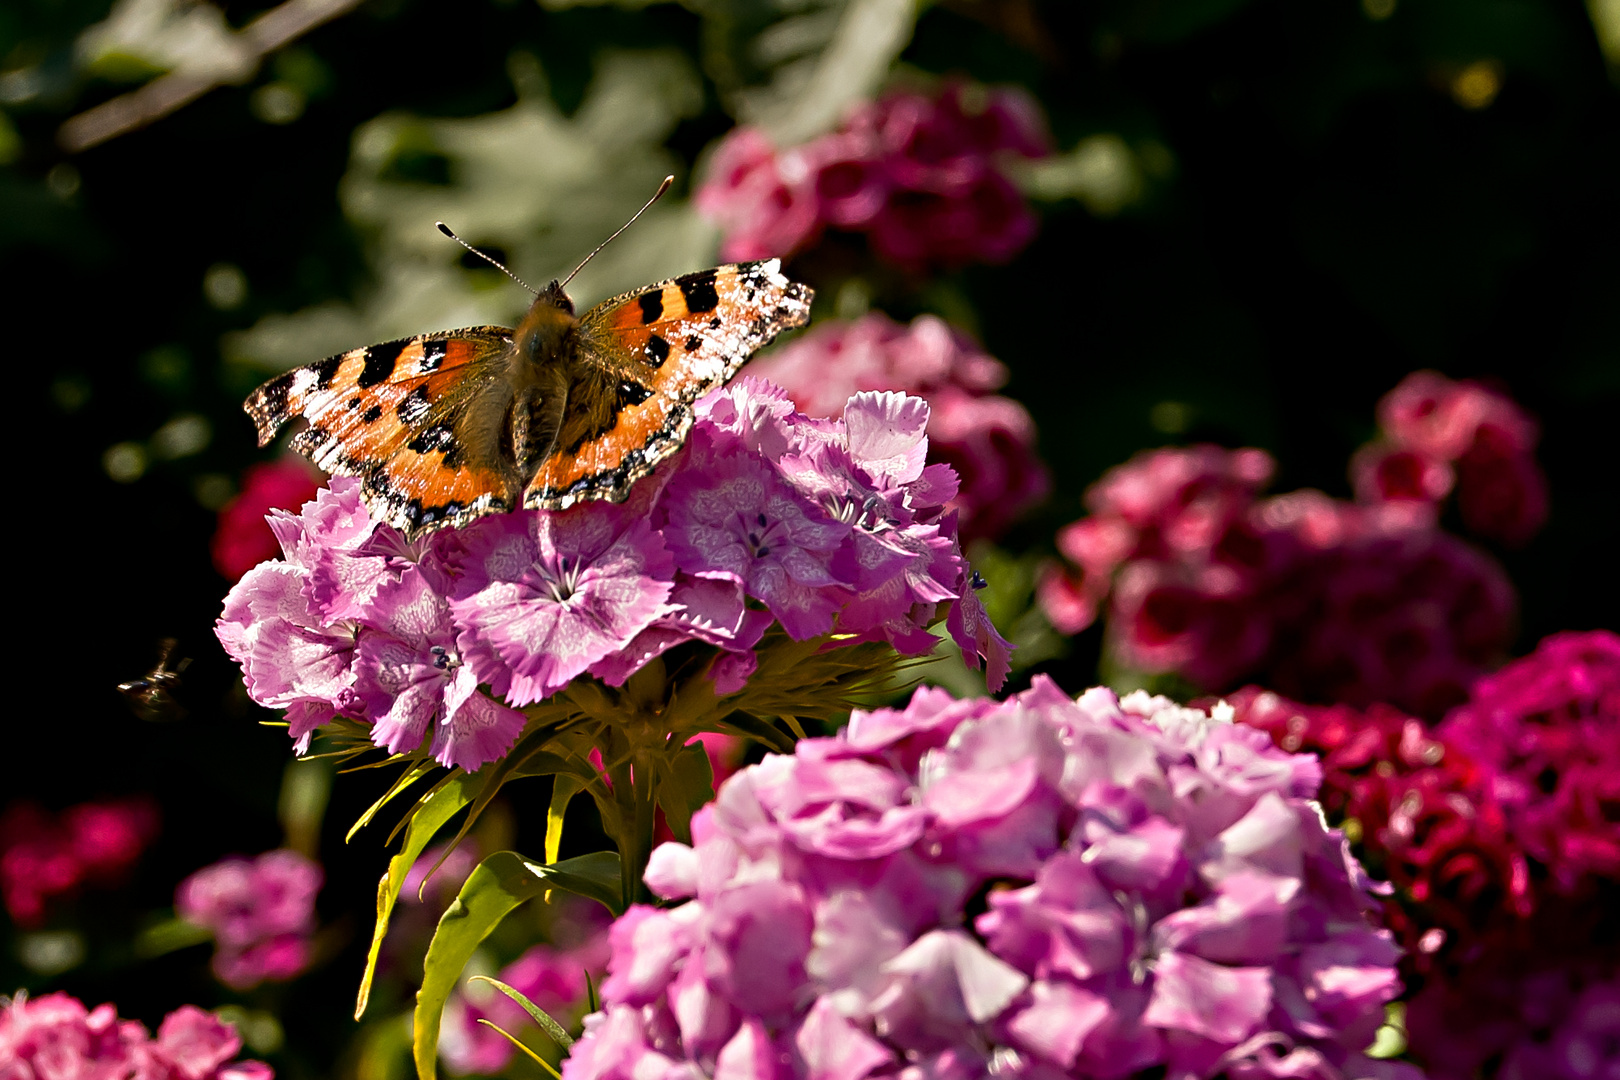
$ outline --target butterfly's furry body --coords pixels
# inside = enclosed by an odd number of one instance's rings
[[[478,327],[421,335],[351,351],[269,380],[244,403],[264,446],[296,415],[310,422],[291,444],[326,471],[360,477],[373,514],[410,535],[513,508],[560,509],[588,499],[625,500],[632,485],[682,445],[692,424],[692,402],[733,375],[750,354],[787,329],[807,323],[812,291],[783,277],[776,259],[692,273],[618,296],[576,317],[570,298],[555,284],[540,293],[518,328]]]

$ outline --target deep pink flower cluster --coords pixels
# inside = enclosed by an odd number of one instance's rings
[[[1180,1077],[1282,1078],[1415,1077],[1414,1069],[1361,1056],[1399,989],[1393,940],[1370,923],[1370,882],[1311,800],[1321,777],[1315,757],[1282,753],[1264,734],[1139,692],[1121,701],[1102,688],[1072,700],[1044,677],[1011,701],[955,700],[937,689],[919,689],[906,709],[856,713],[837,737],[800,741],[793,756],[772,756],[734,776],[693,820],[694,847],[668,843],[655,850],[645,880],[657,896],[687,902],[674,908],[633,907],[615,925],[603,1003],[565,1065],[564,1080],[750,1080],[1066,1076],[1118,1080],[1145,1072]]]
[[[618,686],[650,660],[689,641],[717,650],[709,674],[721,695],[740,691],[758,664],[753,649],[774,622],[796,641],[837,632],[836,645],[885,640],[904,653],[929,652],[937,642],[928,629],[940,604],[950,602],[947,624],[971,667],[986,658],[992,688],[1005,678],[1009,648],[984,618],[947,504],[957,494],[957,478],[947,465],[926,465],[928,404],[896,392],[851,396],[838,420],[808,418],[775,386],[744,378],[698,402],[696,427],[681,455],[639,486],[628,503],[486,516],[465,529],[440,531],[412,544],[368,515],[356,480],[337,478],[298,514],[271,517],[286,558],[254,567],[228,595],[216,634],[243,671],[250,696],[262,705],[286,709],[292,736],[303,750],[315,729],[340,714],[370,723],[372,742],[398,754],[426,745],[438,762],[471,770],[504,754],[524,727],[522,707],[542,700],[585,674]]]
[[[607,912],[591,900],[559,905],[564,915],[550,926],[552,942],[535,945],[495,976],[565,1025],[585,1011],[589,985],[600,985],[607,968],[609,951]],[[487,984],[473,983],[447,1003],[438,1049],[451,1069],[461,1074],[499,1075],[509,1066],[516,1051],[510,1041],[478,1020],[485,1019],[513,1035],[534,1024],[519,1004]]]
[[[1086,493],[1091,516],[1060,530],[1057,543],[1070,565],[1047,570],[1037,594],[1054,627],[1071,634],[1089,624],[1107,604],[1107,647],[1115,663],[1145,673],[1175,673],[1206,690],[1221,691],[1253,679],[1299,699],[1365,705],[1382,699],[1433,719],[1464,698],[1469,684],[1499,661],[1511,639],[1517,599],[1502,569],[1485,554],[1395,508],[1347,503],[1308,489],[1263,499],[1258,495],[1274,467],[1264,451],[1200,447],[1147,451],[1109,473]]]
[[[1620,1075],[1620,858],[1620,787],[1620,635],[1596,631],[1553,635],[1532,654],[1477,682],[1470,697],[1435,730],[1384,705],[1360,713],[1344,706],[1309,707],[1251,688],[1230,697],[1238,720],[1268,731],[1283,749],[1319,752],[1324,768],[1323,801],[1331,818],[1353,822],[1365,854],[1402,892],[1387,905],[1387,919],[1412,951],[1410,967],[1424,979],[1406,1014],[1412,1050],[1435,1080],[1586,1078]]]
[[[994,538],[1050,492],[1050,478],[1035,449],[1035,423],[1019,402],[994,393],[1007,382],[1008,370],[966,335],[935,316],[923,314],[906,327],[877,312],[849,324],[823,323],[784,347],[752,363],[751,372],[784,388],[800,410],[810,415],[834,414],[847,398],[861,391],[896,390],[920,396],[930,402],[930,456],[951,466],[959,477],[960,489],[949,506],[960,511],[963,538]]]
[[[1521,921],[1535,910],[1537,898],[1526,858],[1494,793],[1494,773],[1464,751],[1441,740],[1421,721],[1382,703],[1360,711],[1347,706],[1310,706],[1250,686],[1226,698],[1238,722],[1266,731],[1283,750],[1320,754],[1324,778],[1320,798],[1330,821],[1341,822],[1357,839],[1363,853],[1402,894],[1386,902],[1385,923],[1396,931],[1417,970],[1428,971],[1433,955],[1442,948],[1467,953],[1488,939],[1514,935]]]
[[[952,82],[935,95],[900,91],[863,104],[838,130],[795,148],[779,149],[758,129],[737,128],[722,142],[693,201],[724,230],[723,257],[736,260],[786,256],[812,243],[827,228],[865,233],[876,255],[904,269],[1007,261],[1033,238],[1037,222],[1023,197],[997,165],[1003,156],[1040,157],[1050,152],[1050,139],[1037,103],[1016,88],[985,89]]]
[[[1620,880],[1620,636],[1608,630],[1560,633],[1544,640],[1530,655],[1477,682],[1467,702],[1451,712],[1438,731],[1445,741],[1493,768],[1493,796],[1503,807],[1518,845],[1546,868],[1554,885],[1565,893],[1577,889],[1585,878]]]
[[[0,817],[0,896],[11,919],[22,927],[37,926],[45,917],[50,899],[71,895],[84,883],[115,884],[129,872],[146,846],[155,838],[158,828],[158,809],[148,798],[81,803],[54,816],[31,802],[13,802]]]
[[[1380,438],[1359,450],[1351,464],[1351,478],[1359,500],[1369,503],[1392,503],[1431,519],[1441,502],[1455,490],[1460,517],[1470,533],[1516,546],[1525,543],[1541,529],[1549,512],[1546,480],[1532,453],[1540,433],[1535,422],[1509,398],[1471,381],[1454,381],[1434,371],[1419,371],[1408,376],[1378,404]]]
[[[276,536],[267,525],[266,515],[275,510],[295,507],[314,497],[319,485],[319,476],[303,458],[290,455],[275,461],[253,465],[244,471],[241,491],[220,510],[215,533],[211,541],[211,557],[216,570],[228,580],[234,582],[259,563],[277,556],[280,550]]]
[[[221,982],[236,989],[246,989],[265,981],[284,981],[298,976],[310,962],[311,938],[316,927],[315,900],[324,879],[320,865],[295,851],[280,848],[252,858],[231,857],[195,872],[182,882],[176,892],[176,910],[181,918],[209,929],[217,944],[211,967]]]
[[[21,997],[0,1008],[0,1078],[11,1080],[269,1080],[275,1073],[261,1061],[233,1061],[243,1043],[233,1028],[195,1006],[184,1006],[165,1017],[154,1039],[139,1021],[118,1019],[113,1005],[105,1003],[92,1011],[64,992],[33,999]]]

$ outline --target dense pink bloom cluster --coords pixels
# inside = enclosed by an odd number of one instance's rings
[[[45,918],[49,900],[70,895],[86,882],[116,884],[133,866],[146,846],[155,838],[158,828],[158,809],[148,798],[80,803],[55,816],[33,803],[19,802],[9,805],[0,819],[0,896],[11,919],[21,926],[36,926]]]
[[[1050,478],[1035,449],[1035,421],[1019,402],[994,393],[1007,382],[1008,369],[965,334],[933,315],[919,316],[907,327],[877,312],[849,324],[822,323],[786,346],[752,363],[751,372],[784,388],[800,410],[810,415],[834,414],[848,397],[863,391],[897,390],[925,398],[932,408],[928,428],[931,457],[952,466],[960,480],[959,491],[949,506],[960,511],[963,538],[995,537],[1050,492]]]
[[[215,533],[211,541],[211,557],[216,570],[232,583],[259,563],[275,557],[280,551],[277,539],[267,524],[266,515],[275,510],[295,507],[314,497],[319,485],[319,476],[303,458],[288,455],[275,461],[253,465],[244,471],[241,491],[220,510]]]
[[[275,1075],[268,1065],[257,1061],[233,1061],[243,1043],[233,1028],[195,1006],[184,1006],[165,1017],[154,1039],[139,1021],[119,1020],[111,1003],[89,1011],[81,1002],[62,992],[33,999],[21,997],[0,1008],[0,1078],[11,1080],[269,1080]]]
[[[1412,1049],[1434,1080],[1588,1078],[1620,1075],[1620,858],[1620,787],[1620,635],[1599,631],[1550,636],[1532,654],[1477,682],[1469,699],[1434,730],[1383,705],[1362,713],[1343,706],[1311,707],[1250,688],[1229,698],[1239,721],[1267,730],[1283,749],[1320,752],[1324,771],[1323,800],[1331,818],[1355,822],[1364,853],[1401,891],[1387,906],[1388,921],[1412,950],[1411,968],[1424,979],[1406,1014]]]
[[[1359,450],[1351,465],[1351,479],[1361,502],[1392,503],[1431,518],[1441,502],[1454,491],[1463,525],[1473,534],[1515,545],[1525,543],[1540,530],[1549,512],[1546,480],[1532,453],[1539,435],[1536,423],[1509,398],[1471,381],[1455,381],[1430,370],[1410,374],[1378,404],[1380,438]]]
[[[1057,543],[1070,565],[1046,572],[1038,596],[1054,626],[1071,634],[1089,624],[1107,605],[1107,647],[1115,662],[1139,672],[1178,674],[1205,690],[1220,691],[1253,679],[1299,699],[1364,705],[1381,699],[1434,719],[1466,696],[1467,687],[1504,655],[1513,631],[1517,597],[1500,566],[1482,552],[1394,508],[1346,503],[1309,489],[1263,499],[1259,494],[1274,465],[1263,451],[1200,447],[1147,451],[1109,473],[1085,495],[1090,516],[1059,531]]]
[[[315,900],[324,879],[321,866],[295,851],[280,848],[252,858],[231,857],[195,872],[182,882],[176,891],[176,909],[181,918],[207,928],[217,941],[212,968],[223,984],[244,990],[267,980],[282,981],[298,976],[310,962],[311,938],[316,926]]]
[[[314,729],[340,714],[370,723],[372,741],[396,754],[426,745],[438,762],[471,770],[504,754],[524,727],[522,707],[542,700],[584,674],[618,686],[650,660],[689,641],[714,647],[710,676],[721,695],[741,690],[758,664],[753,649],[774,622],[796,641],[839,632],[838,645],[885,640],[904,653],[927,653],[937,642],[928,629],[940,604],[950,603],[947,624],[971,667],[985,657],[992,688],[1005,678],[1009,647],[984,617],[956,536],[956,476],[947,465],[927,465],[929,406],[899,393],[857,393],[835,421],[804,417],[780,389],[745,377],[701,400],[688,446],[620,506],[595,502],[564,511],[490,515],[463,529],[439,531],[413,544],[369,516],[356,481],[338,477],[299,513],[271,517],[285,557],[253,568],[230,593],[216,631],[229,654],[242,665],[250,697],[262,705],[286,709],[292,735],[304,749]]]
[[[952,83],[935,95],[901,91],[861,105],[838,130],[795,148],[779,149],[756,128],[736,128],[721,144],[693,201],[724,230],[722,256],[735,261],[789,255],[813,242],[826,228],[865,233],[876,255],[905,269],[1007,261],[1035,235],[1036,220],[1023,197],[997,165],[1002,156],[1040,157],[1050,152],[1050,139],[1037,103],[1015,87],[988,89]]]
[[[1423,722],[1389,706],[1376,704],[1362,711],[1343,705],[1311,707],[1250,686],[1226,698],[1238,722],[1266,731],[1282,749],[1319,754],[1324,775],[1320,798],[1330,821],[1348,823],[1366,857],[1401,891],[1401,899],[1387,902],[1385,923],[1395,929],[1418,969],[1428,970],[1431,956],[1442,947],[1467,951],[1531,914],[1536,905],[1528,863],[1493,792],[1493,772],[1461,750],[1442,742]]]
[[[645,881],[676,908],[633,907],[615,925],[603,1003],[565,1065],[564,1080],[833,1080],[1064,1076],[1117,1080],[1143,1073],[1176,1077],[1356,1078],[1417,1076],[1410,1068],[1361,1056],[1400,988],[1391,936],[1370,924],[1370,882],[1311,800],[1321,776],[1315,757],[1280,752],[1263,733],[1138,692],[1122,701],[1103,688],[1072,699],[1043,677],[1011,701],[954,700],[940,690],[921,688],[904,710],[857,711],[837,737],[800,741],[793,756],[772,756],[734,776],[693,820],[694,847],[667,843],[654,851]]]
[[[1477,682],[1467,703],[1452,711],[1438,730],[1443,740],[1493,768],[1493,796],[1500,802],[1522,851],[1545,866],[1555,886],[1564,891],[1576,890],[1583,879],[1598,877],[1620,881],[1620,635],[1606,630],[1561,633],[1545,639],[1532,654]]]
[[[589,985],[600,985],[608,965],[608,921],[605,910],[591,900],[559,905],[564,914],[550,925],[551,942],[534,946],[494,976],[515,989],[565,1026],[585,1011]],[[534,1023],[520,1005],[488,984],[470,983],[447,1004],[438,1049],[449,1068],[461,1074],[500,1075],[512,1061],[516,1049],[504,1036],[478,1021],[483,1018],[510,1033],[519,1034]]]

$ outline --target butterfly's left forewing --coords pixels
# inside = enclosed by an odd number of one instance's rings
[[[480,371],[511,347],[510,331],[499,327],[476,327],[408,338],[354,350],[273,378],[253,393],[243,405],[257,426],[260,444],[265,446],[286,423],[302,415],[309,425],[295,435],[290,445],[328,473],[360,477],[374,515],[409,533],[446,524],[460,524],[491,511],[510,509],[512,499],[506,474],[492,461],[469,461],[455,433],[456,424],[483,376]]]
[[[730,379],[751,354],[782,332],[808,322],[812,290],[781,275],[779,259],[724,266],[676,278],[618,296],[591,309],[581,319],[571,363],[576,369],[567,414],[554,451],[525,489],[524,507],[559,510],[586,499],[624,500],[633,484],[681,446],[693,422],[692,405],[699,397]]]

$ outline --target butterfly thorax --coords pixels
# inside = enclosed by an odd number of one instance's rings
[[[501,369],[498,378],[482,381],[480,392],[461,416],[458,433],[470,462],[500,473],[506,480],[508,505],[515,505],[522,490],[556,448],[558,432],[567,407],[572,374],[569,360],[578,323],[570,300],[555,284],[537,296],[528,313],[512,332],[512,346],[490,361]]]

